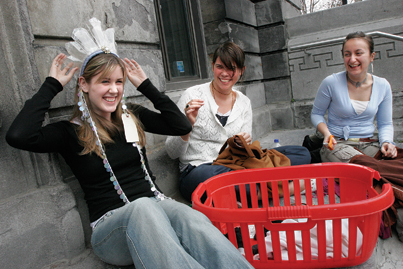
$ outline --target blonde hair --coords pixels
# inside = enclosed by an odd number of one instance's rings
[[[102,143],[103,144],[114,143],[112,137],[122,134],[124,131],[121,117],[123,110],[120,102],[115,110],[111,115],[111,122],[93,112],[92,105],[88,97],[88,93],[82,92],[88,107],[91,116],[97,128],[98,135]],[[124,78],[124,82],[126,81],[127,75],[124,63],[120,58],[113,54],[107,54],[103,53],[95,56],[89,60],[82,75],[86,82],[87,83],[91,83],[91,81],[96,75],[100,74],[101,79],[108,76],[117,68],[121,68]],[[83,155],[91,153],[95,153],[102,158],[101,150],[97,144],[97,138],[89,123],[82,120],[82,124],[78,127],[77,132],[79,142],[84,148],[81,154]],[[142,124],[132,112],[128,111],[133,119],[136,125],[139,137],[139,143],[141,146],[145,146],[145,136]],[[81,118],[82,113],[79,109],[78,102],[78,94],[80,86],[78,80],[77,83],[75,93],[75,105],[73,109],[73,114],[71,120]]]

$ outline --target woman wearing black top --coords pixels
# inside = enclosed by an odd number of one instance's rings
[[[37,93],[27,102],[11,126],[6,137],[8,143],[13,147],[34,152],[57,152],[61,154],[74,173],[84,191],[90,214],[90,219],[93,230],[91,241],[95,253],[106,262],[117,265],[128,265],[133,264],[138,268],[252,268],[233,245],[219,232],[203,214],[190,208],[163,195],[155,184],[146,157],[144,132],[168,135],[183,135],[190,132],[191,127],[187,119],[167,96],[161,93],[154,87],[136,61],[127,59],[121,60],[113,50],[103,47],[85,58],[76,87],[76,103],[71,121],[62,121],[42,126],[43,120],[52,100],[71,79],[77,68],[72,68],[72,63],[62,68],[66,55],[60,54],[53,60],[48,77]],[[143,94],[152,102],[159,113],[147,109],[139,105],[126,106],[124,102],[123,90],[126,78]]]

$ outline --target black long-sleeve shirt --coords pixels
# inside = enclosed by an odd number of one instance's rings
[[[42,126],[45,115],[49,108],[51,101],[63,88],[59,81],[49,76],[37,93],[29,100],[25,104],[23,108],[12,124],[6,135],[6,139],[10,146],[20,149],[39,153],[52,152],[57,152],[61,154],[79,182],[84,192],[90,215],[91,223],[96,220],[108,211],[124,205],[110,180],[109,172],[105,169],[101,158],[94,153],[80,156],[83,148],[79,143],[77,135],[77,125],[68,121],[62,121]],[[154,196],[150,189],[150,185],[145,179],[145,174],[140,165],[140,156],[137,149],[125,140],[124,133],[113,137],[114,143],[105,144],[105,151],[109,162],[121,187],[130,201],[143,197],[150,197]],[[159,92],[148,79],[138,87],[139,91],[149,99],[160,113],[155,112],[136,104],[133,112],[139,119],[143,125],[146,132],[165,135],[184,135],[190,132],[191,126],[188,120],[172,101],[166,95]],[[145,147],[143,147],[143,154],[151,177],[153,177],[148,165]]]

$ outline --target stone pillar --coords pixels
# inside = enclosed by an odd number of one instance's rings
[[[288,58],[286,38],[285,19],[290,16],[294,16],[298,15],[298,5],[294,4],[297,1],[274,0],[267,0],[265,1],[256,1],[256,14],[258,30],[260,51],[262,62],[264,84],[266,96],[266,102],[269,106],[271,123],[273,130],[291,129],[295,128],[294,121],[295,116],[293,106],[293,98],[291,89],[290,74],[288,63]]]

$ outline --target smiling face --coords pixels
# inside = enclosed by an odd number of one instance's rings
[[[356,81],[362,81],[366,76],[370,63],[374,60],[375,52],[371,53],[369,45],[367,41],[362,38],[353,38],[344,43],[343,54],[344,64],[350,78],[354,79]]]
[[[216,63],[212,63],[212,68],[214,76],[214,84],[217,89],[218,87],[221,92],[229,92],[239,79],[241,77],[243,70],[237,67],[235,63],[232,63],[232,70],[226,67],[219,57],[218,56],[215,62]]]
[[[93,77],[88,84],[83,77],[80,77],[79,82],[83,92],[88,93],[88,99],[91,105],[92,111],[98,115],[108,120],[111,120],[111,114],[115,111],[117,107],[120,103],[123,93],[124,85],[124,75],[122,69],[117,65],[109,74],[105,74],[101,73]]]

